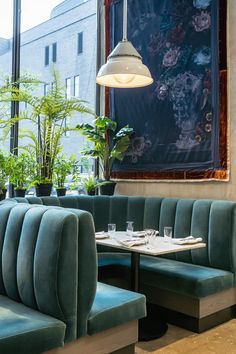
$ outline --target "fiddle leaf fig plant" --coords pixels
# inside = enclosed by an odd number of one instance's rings
[[[117,127],[117,123],[109,118],[104,116],[97,116],[93,123],[95,125],[91,125],[87,123],[79,124],[77,128],[88,140],[94,143],[94,147],[82,150],[82,154],[90,156],[95,158],[99,158],[99,163],[105,180],[109,181],[111,177],[112,168],[115,159],[122,161],[127,150],[130,144],[131,138],[132,133],[133,135],[133,128],[131,128],[127,125],[116,132]]]

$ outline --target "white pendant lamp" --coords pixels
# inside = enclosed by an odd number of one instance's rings
[[[101,85],[110,87],[119,88],[133,88],[146,86],[154,83],[149,70],[142,62],[142,58],[135,48],[133,46],[131,42],[127,40],[127,0],[124,0],[123,5],[123,39],[117,45],[107,58],[107,63],[102,66],[99,71],[97,75],[96,82]]]

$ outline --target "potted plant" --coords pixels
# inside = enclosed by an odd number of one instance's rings
[[[57,197],[66,195],[66,189],[65,185],[66,179],[69,174],[72,174],[72,179],[74,183],[78,180],[78,162],[75,157],[75,155],[71,155],[69,159],[64,155],[59,155],[56,159],[54,167],[54,184],[56,185]]]
[[[0,201],[6,198],[7,189],[6,185],[8,181],[8,155],[7,157],[4,153],[0,152]]]
[[[28,187],[30,183],[31,178],[35,170],[35,160],[33,156],[28,153],[22,152],[19,156],[15,155],[10,155],[8,161],[9,159],[9,164],[8,162],[9,168],[9,180],[14,186],[14,193],[15,197],[25,197],[25,194]]]
[[[100,194],[107,194],[111,195],[114,193],[115,183],[116,182],[110,181],[113,163],[115,159],[122,161],[127,150],[130,144],[130,138],[133,133],[133,128],[131,128],[127,125],[116,132],[117,127],[117,123],[109,118],[104,116],[97,116],[95,120],[93,126],[87,123],[80,124],[76,127],[81,133],[83,135],[87,137],[87,139],[94,143],[94,147],[91,149],[83,149],[82,154],[90,156],[95,158],[99,158],[100,167],[103,173],[104,180],[110,182],[100,187]]]
[[[88,175],[88,177],[84,178],[81,179],[82,185],[85,192],[89,195],[91,195],[91,196],[96,194],[96,190],[100,187],[104,185],[110,184],[109,183],[109,181],[102,181],[102,182],[98,180],[98,178],[92,175]]]
[[[68,131],[75,129],[67,125],[67,118],[72,116],[73,112],[88,113],[93,114],[85,105],[83,101],[78,98],[73,97],[69,99],[65,98],[65,88],[59,81],[57,73],[53,71],[53,84],[47,94],[42,96],[32,93],[32,85],[40,83],[34,80],[31,85],[27,86],[13,87],[9,88],[9,93],[2,98],[2,101],[11,100],[26,103],[29,108],[21,112],[19,119],[25,119],[31,122],[32,129],[25,129],[21,131],[20,137],[30,139],[31,143],[27,145],[27,149],[34,150],[37,166],[37,173],[33,181],[36,187],[36,196],[50,195],[52,187],[53,172],[56,158],[62,150],[61,139]]]

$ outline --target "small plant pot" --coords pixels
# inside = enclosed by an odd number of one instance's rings
[[[67,195],[66,194],[67,189],[65,188],[58,188],[56,190],[58,198],[59,197]]]
[[[1,188],[2,192],[0,195],[0,201],[4,200],[6,197],[7,189],[2,189]]]
[[[109,181],[109,183],[101,186],[99,187],[100,191],[100,195],[113,195],[114,193],[115,188],[116,184],[117,183],[113,181]]]
[[[36,196],[38,197],[45,196],[49,196],[51,195],[52,187],[52,183],[43,183],[41,184],[35,185]]]
[[[24,189],[14,189],[14,196],[17,197],[23,197],[24,199],[26,192],[26,190]]]

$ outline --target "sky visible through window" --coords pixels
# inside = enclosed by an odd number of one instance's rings
[[[49,19],[51,11],[54,7],[64,1],[60,0],[22,0],[21,3],[22,10],[21,23],[21,31],[23,32]],[[0,3],[0,37],[5,38],[12,38],[12,30],[13,4],[13,0],[2,0]]]

